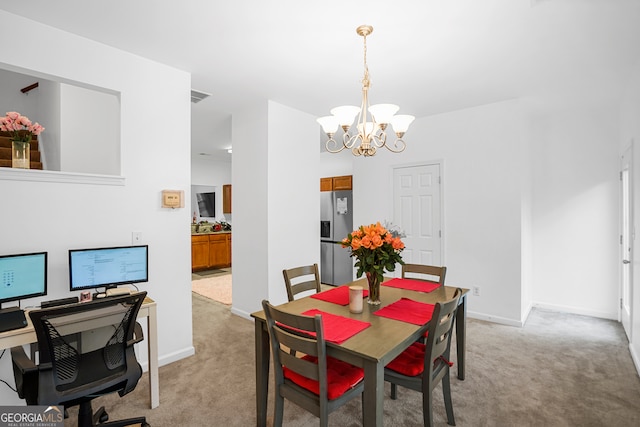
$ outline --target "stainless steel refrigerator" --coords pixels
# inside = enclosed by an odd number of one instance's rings
[[[353,206],[352,191],[333,191],[329,192],[321,192],[321,257],[320,274],[322,283],[339,286],[353,281],[353,262],[348,248],[342,248],[340,243],[353,229]]]

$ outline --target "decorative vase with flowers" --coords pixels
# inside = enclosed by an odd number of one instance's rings
[[[400,254],[405,247],[399,234],[391,231],[378,222],[375,224],[363,225],[352,232],[341,242],[342,246],[351,250],[351,257],[356,257],[357,277],[361,277],[364,273],[368,279],[369,291],[368,304],[380,305],[380,284],[383,279],[383,272],[394,272],[396,263],[404,264]]]
[[[5,117],[0,117],[0,131],[3,131],[12,133],[12,168],[30,168],[30,143],[33,137],[38,135],[45,129],[38,123],[32,123],[29,118],[16,112],[7,112]]]

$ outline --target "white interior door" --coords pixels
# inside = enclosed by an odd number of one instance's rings
[[[402,254],[405,263],[414,263],[432,265],[442,265],[441,187],[440,164],[414,166],[394,168],[393,186],[393,204],[394,208],[393,219],[394,224],[399,225],[406,234],[404,239],[405,249]]]
[[[622,226],[620,244],[621,242],[621,255],[622,269],[621,280],[620,315],[623,326],[630,341],[631,339],[632,316],[633,250],[633,242],[634,238],[633,231],[633,201],[631,165],[632,163],[632,147],[629,147],[625,152],[622,159],[620,179],[621,183],[621,222]]]

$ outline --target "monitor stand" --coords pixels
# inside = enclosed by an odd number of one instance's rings
[[[3,332],[21,328],[26,327],[28,323],[27,322],[24,311],[18,307],[8,307],[10,308],[0,309],[0,332]]]

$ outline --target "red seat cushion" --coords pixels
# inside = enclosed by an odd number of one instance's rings
[[[415,342],[402,353],[389,363],[385,367],[407,376],[419,376],[424,370],[425,345],[419,342]]]
[[[331,357],[327,357],[327,376],[328,400],[336,399],[363,380],[364,376],[364,372],[362,368],[357,367],[345,362]],[[285,366],[283,370],[284,377],[315,394],[319,396],[319,382],[303,376],[289,369]],[[302,358],[317,364],[317,357],[306,355]]]

